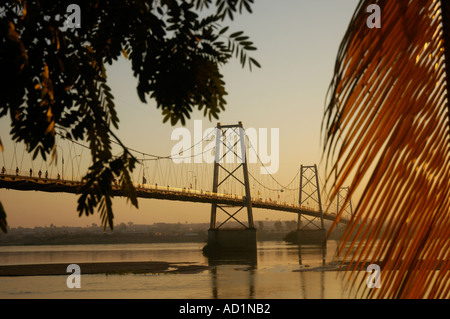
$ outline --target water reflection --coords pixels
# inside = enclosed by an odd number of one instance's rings
[[[299,274],[301,284],[302,292],[302,298],[307,299],[326,299],[325,290],[325,272],[323,271],[311,273],[312,272],[305,272],[301,271]]]
[[[315,279],[309,273],[307,276],[306,272],[300,271],[300,279],[302,283],[301,287],[302,287],[303,298],[307,299],[312,298],[316,298],[325,299],[325,272],[323,271],[318,272],[319,280]],[[322,256],[322,266],[326,266],[327,248],[327,244],[326,242],[322,245],[303,245],[299,244],[298,249],[299,265],[303,267],[303,261],[302,257],[305,255]],[[314,290],[315,294],[310,296],[311,291],[310,287],[315,287],[321,290],[320,291]],[[315,282],[307,282],[313,280]],[[319,293],[319,296],[316,294]]]
[[[211,282],[212,298],[241,298],[252,299],[260,295],[267,284],[271,287],[286,287],[285,282],[301,288],[301,294],[303,298],[325,298],[325,271],[302,271],[322,265],[326,266],[327,248],[326,244],[322,246],[312,245],[290,245],[281,249],[277,246],[262,246],[253,254],[244,254],[222,253],[207,257]],[[291,263],[296,256],[297,265]],[[280,261],[285,261],[287,265],[280,265]],[[274,265],[268,264],[268,260],[272,261]],[[306,262],[312,262],[312,267]],[[258,270],[258,260],[260,264]],[[298,271],[298,276],[294,275]],[[285,293],[280,290],[280,294]]]
[[[326,263],[327,251],[327,246],[325,242],[325,244],[321,246],[317,245],[298,245],[298,247],[299,265],[303,265],[302,258],[303,254],[310,255],[320,256],[321,254],[323,267]]]
[[[216,299],[223,298],[234,298],[234,296],[242,296],[240,297],[251,299],[255,297],[255,272],[257,268],[257,252],[236,253],[222,252],[208,256],[208,264],[210,268],[212,294],[212,298]],[[247,291],[242,287],[248,287]]]

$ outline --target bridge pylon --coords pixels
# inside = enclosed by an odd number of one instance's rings
[[[211,212],[210,227],[208,233],[208,245],[205,247],[208,253],[221,252],[243,252],[252,251],[256,252],[256,230],[254,226],[247,160],[245,138],[245,134],[242,122],[234,125],[227,125],[217,124],[216,135],[213,186],[212,193],[220,193],[220,186],[227,180],[231,178],[235,180],[244,187],[245,194],[242,204],[238,206],[232,203],[226,204],[212,203]],[[230,156],[237,158],[237,162],[234,168],[225,167],[222,163],[226,159],[230,160]],[[217,214],[219,210],[227,214],[227,219],[218,225],[217,218]],[[239,224],[239,228],[230,228],[222,227],[232,219]],[[240,220],[235,216],[245,209],[247,213],[247,221]],[[219,173],[224,173],[225,177],[221,178]],[[223,146],[223,152],[220,151]]]
[[[300,170],[299,204],[301,206],[311,207],[314,206],[319,213],[319,217],[312,217],[301,214],[298,215],[297,234],[297,240],[299,244],[318,244],[322,245],[326,244],[326,231],[324,226],[324,222],[321,195],[317,165],[307,166],[301,165]]]
[[[351,198],[348,198],[350,188],[348,186],[346,187],[341,187],[338,192],[337,197],[337,207],[336,214],[338,215],[342,212],[341,218],[343,217],[348,219],[350,220],[353,215],[353,208]],[[345,225],[341,225],[339,222],[337,225],[337,229],[341,231],[346,227]]]

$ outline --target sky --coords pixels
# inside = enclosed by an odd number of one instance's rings
[[[337,50],[358,2],[357,0],[256,0],[252,12],[237,16],[230,26],[231,31],[243,31],[251,38],[258,50],[252,56],[263,66],[250,71],[247,67],[243,69],[236,59],[222,68],[228,94],[226,111],[220,114],[220,123],[225,124],[235,124],[242,121],[245,128],[279,128],[279,171],[273,176],[286,185],[298,171],[301,165],[318,165],[322,179],[325,174],[322,153],[321,127],[327,91],[332,77]],[[168,155],[176,142],[170,139],[175,128],[162,121],[161,113],[150,100],[147,104],[141,103],[136,92],[136,80],[132,75],[130,63],[123,57],[108,69],[108,82],[113,92],[120,122],[118,134],[125,145],[151,154]],[[58,194],[29,191],[17,191],[0,189],[0,199],[7,213],[7,220],[10,227],[58,226],[83,226],[101,223],[99,214],[79,217],[76,209],[78,196],[69,194]],[[139,199],[139,209],[134,208],[122,198],[115,198],[114,202],[115,224],[132,222],[136,224],[149,224],[161,222],[209,222],[211,205],[146,199]],[[0,118],[0,136],[5,145],[4,157],[9,161],[13,145],[8,142],[10,124],[7,118]],[[297,218],[288,213],[259,211],[255,210],[253,219],[291,220]],[[193,132],[193,120],[202,120],[203,129],[216,126],[217,121],[211,122],[198,111],[194,111],[186,128]],[[70,153],[66,150],[66,159],[72,156],[72,163],[76,163],[80,150]]]

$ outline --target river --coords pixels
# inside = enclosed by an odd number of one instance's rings
[[[66,281],[70,273],[65,276],[22,276],[0,277],[0,299],[31,298],[53,299],[64,298],[123,298],[143,299],[263,299],[350,299],[358,296],[337,269],[339,262],[335,257],[336,241],[328,240],[326,250],[313,246],[303,246],[300,251],[298,246],[280,242],[258,242],[258,249],[255,260],[228,260],[212,261],[202,254],[203,243],[114,244],[104,245],[60,245],[38,246],[0,246],[0,265],[18,265],[33,264],[103,262],[134,261],[161,261],[173,263],[192,263],[209,267],[205,270],[193,273],[145,274],[84,274],[81,268],[81,288],[68,288]]]

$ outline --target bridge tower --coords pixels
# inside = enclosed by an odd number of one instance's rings
[[[319,244],[321,245],[326,244],[326,231],[324,227],[324,223],[320,188],[318,172],[316,165],[308,166],[301,165],[300,170],[299,204],[302,206],[313,208],[319,212],[319,217],[310,217],[300,214],[298,215],[297,234],[297,240],[299,244]]]
[[[218,252],[256,252],[256,230],[254,226],[248,170],[245,137],[242,121],[235,125],[227,125],[217,124],[216,135],[215,154],[213,184],[213,193],[220,193],[220,187],[229,178],[233,179],[243,186],[245,194],[242,205],[238,206],[232,203],[226,204],[212,203],[211,212],[210,227],[208,233],[208,244],[205,248],[205,253],[212,254]],[[217,214],[219,210],[227,215],[226,220],[218,225],[217,218]],[[231,228],[223,227],[229,220],[234,220],[240,225],[239,228]],[[247,221],[240,220],[235,216],[242,211],[247,211],[246,217]],[[229,159],[235,157],[238,163],[230,165],[234,168],[224,165],[225,160],[229,161]],[[220,172],[225,176],[222,179]]]
[[[341,219],[343,217],[348,219],[349,221],[353,215],[353,210],[351,198],[348,198],[349,192],[349,188],[348,186],[346,187],[341,187],[337,195],[337,208],[336,213],[337,215],[342,211]],[[337,224],[337,229],[339,230],[343,230],[346,226],[339,223]]]

